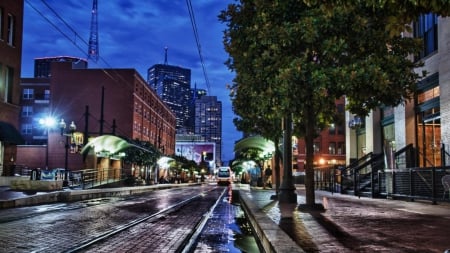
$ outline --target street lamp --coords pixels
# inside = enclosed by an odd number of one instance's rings
[[[45,127],[46,131],[46,154],[45,167],[46,171],[48,169],[49,161],[49,147],[48,149],[49,141],[49,130],[56,124],[55,119],[49,116],[47,116],[47,117],[39,119],[39,124]]]
[[[351,120],[349,121],[348,125],[350,129],[355,130],[356,144],[356,159],[357,161],[359,157],[358,143],[358,131],[359,129],[362,125],[362,121],[360,117],[356,116]]]
[[[65,163],[64,170],[65,168],[64,177],[63,186],[67,187],[68,185],[68,181],[67,177],[68,171],[68,151],[70,146],[69,145],[69,137],[73,137],[73,134],[77,128],[73,120],[69,126],[69,130],[67,131],[65,131],[66,127],[66,123],[65,122],[62,118],[59,124],[61,132],[61,136],[65,136],[66,137],[65,144]]]

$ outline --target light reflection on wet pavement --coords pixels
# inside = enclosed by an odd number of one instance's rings
[[[256,242],[252,234],[251,229],[240,206],[236,203],[231,202],[229,197],[231,193],[230,192],[223,196],[212,213],[201,234],[198,239],[193,252],[199,253],[224,252],[229,252],[233,253],[242,252],[260,252]]]

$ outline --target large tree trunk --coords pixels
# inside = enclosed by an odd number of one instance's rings
[[[306,205],[310,207],[315,207],[315,200],[314,177],[314,167],[313,163],[314,159],[314,139],[316,130],[315,129],[315,117],[313,108],[309,108],[305,111],[307,111],[307,115],[305,127],[306,127],[305,141],[306,147],[306,162],[305,175]]]
[[[283,180],[280,187],[279,200],[280,203],[297,203],[297,196],[295,191],[295,187],[293,183],[292,168],[292,115],[289,114],[285,117],[284,122],[283,145]]]
[[[280,164],[280,152],[278,148],[279,146],[279,141],[277,138],[275,141],[274,139],[275,151],[275,172],[276,196],[278,198],[279,191],[280,185]]]

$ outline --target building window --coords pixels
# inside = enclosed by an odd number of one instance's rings
[[[3,40],[4,31],[3,28],[3,8],[0,8],[0,41]]]
[[[32,135],[32,125],[30,124],[22,124],[21,129],[22,134],[25,135]]]
[[[12,14],[8,14],[8,22],[7,41],[8,45],[13,46],[14,46],[15,27],[15,18]]]
[[[440,145],[442,144],[441,139],[440,104],[439,73],[435,73],[420,82],[418,86],[416,105],[416,120],[417,124],[416,127],[418,142],[417,147],[419,151],[419,165],[422,167],[429,167],[442,166]]]
[[[438,86],[432,88],[418,93],[417,103],[420,104],[429,101],[434,98],[436,98],[440,96],[440,87]]]
[[[6,83],[6,79],[3,72],[3,67],[1,63],[0,64],[0,101],[2,102],[6,101],[6,93],[7,89]]]
[[[7,71],[6,75],[6,79],[5,84],[6,84],[5,89],[5,96],[6,94],[5,101],[8,103],[12,103],[13,97],[13,91],[14,73],[14,69],[11,67],[7,67],[6,70]]]
[[[31,106],[23,106],[22,109],[22,117],[31,117],[33,114],[33,107]]]
[[[32,89],[27,88],[23,89],[23,99],[25,100],[29,100],[34,98],[34,90]]]
[[[339,142],[337,148],[337,154],[340,155],[344,155],[345,153],[345,146],[344,142]]]
[[[50,90],[46,89],[45,91],[44,89],[44,99],[46,100],[50,100]]]
[[[314,147],[313,145],[314,153],[315,154],[321,153],[320,152],[320,142],[314,142]]]
[[[336,143],[334,142],[330,142],[329,144],[329,148],[328,148],[330,156],[331,155],[335,155],[336,153]]]
[[[438,50],[438,31],[437,22],[438,18],[436,14],[428,13],[430,14],[423,14],[419,17],[417,22],[414,23],[414,37],[419,38],[423,40],[423,45],[422,50],[416,58],[415,60],[418,60],[429,55],[434,52]]]

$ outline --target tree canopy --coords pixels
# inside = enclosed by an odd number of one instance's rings
[[[443,14],[449,10],[448,3],[433,0],[430,6],[418,1],[352,1],[288,0],[282,1],[242,0],[231,5],[219,15],[219,19],[227,25],[223,42],[226,50],[230,56],[226,64],[236,75],[230,88],[230,94],[234,112],[240,117],[238,121],[250,128],[252,123],[258,125],[262,122],[278,120],[287,115],[292,115],[296,127],[294,132],[297,136],[304,137],[307,149],[306,170],[306,204],[314,204],[313,167],[313,140],[318,129],[327,126],[335,116],[335,100],[343,96],[348,100],[347,110],[360,116],[366,116],[373,109],[382,105],[395,106],[407,102],[414,93],[417,80],[423,76],[411,71],[422,64],[414,61],[411,56],[420,52],[421,41],[401,33],[411,31],[410,22],[416,19],[420,13],[431,11]],[[261,131],[262,135],[269,138],[270,131]]]
[[[126,155],[123,159],[125,163],[131,164],[135,164],[139,166],[151,166],[155,165],[157,160],[161,155],[160,151],[152,144],[149,142],[144,141],[140,141],[136,139],[137,140],[129,141],[131,142],[143,148],[144,149],[127,149],[125,153],[126,153]]]

